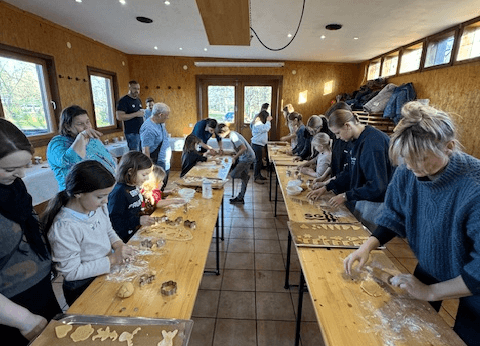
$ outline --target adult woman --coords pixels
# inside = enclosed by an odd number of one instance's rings
[[[58,183],[60,192],[65,189],[65,178],[71,167],[77,163],[86,160],[93,160],[98,161],[104,165],[112,174],[115,174],[116,166],[116,162],[99,139],[102,133],[92,128],[87,112],[76,104],[66,108],[62,112],[59,127],[60,135],[54,137],[48,145],[47,152],[47,159],[54,173]]]
[[[272,117],[266,110],[262,110],[254,120],[251,125],[252,135],[251,141],[252,147],[255,153],[254,174],[254,182],[262,184],[266,181],[266,178],[261,175],[261,169],[263,165],[263,150],[266,146],[268,141],[268,133],[271,128],[271,123]]]
[[[403,118],[396,128],[391,140],[389,152],[392,162],[398,164],[404,162],[396,171],[386,195],[384,207],[376,221],[379,226],[372,236],[356,251],[345,259],[344,265],[347,273],[351,273],[354,262],[359,261],[359,268],[363,267],[372,249],[387,242],[396,235],[407,238],[410,246],[418,259],[418,264],[413,275],[402,274],[393,278],[392,283],[403,288],[415,298],[434,302],[434,307],[438,309],[443,299],[460,298],[454,329],[468,345],[478,345],[480,334],[478,327],[480,320],[480,204],[480,160],[459,151],[453,123],[449,116],[443,112],[416,102],[409,102],[402,109]]]
[[[336,207],[346,202],[347,207],[365,224],[373,230],[376,226],[373,222],[377,212],[381,207],[386,191],[394,170],[389,161],[388,154],[389,137],[384,133],[372,127],[360,124],[352,112],[340,109],[332,113],[329,122],[329,128],[339,139],[354,142],[350,154],[350,162],[347,169],[345,169],[326,185],[309,193],[308,197],[317,199],[327,191],[333,190],[336,195],[329,202]]]
[[[12,345],[25,345],[43,330],[49,320],[61,311],[53,291],[50,279],[51,265],[51,257],[41,233],[38,220],[33,210],[31,197],[28,193],[22,180],[26,167],[30,164],[34,150],[25,135],[9,121],[0,118],[0,193],[2,197],[0,201],[0,241],[2,245],[0,249],[0,335]]]

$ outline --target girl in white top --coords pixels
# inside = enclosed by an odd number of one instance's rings
[[[106,205],[108,197],[114,186],[115,180],[112,174],[97,161],[87,160],[75,165],[68,174],[66,178],[66,189],[58,193],[50,203],[42,219],[52,250],[53,260],[56,270],[65,277],[63,289],[67,303],[71,305],[97,276],[109,273],[112,265],[120,264],[133,257],[133,249],[123,243],[112,227]]]
[[[316,178],[314,182],[320,181],[324,181],[329,177],[331,173],[331,169],[330,167],[332,155],[331,146],[331,140],[329,135],[323,132],[315,135],[312,140],[312,148],[318,152],[318,155],[300,166],[300,172],[306,175],[308,175]],[[314,165],[315,169],[311,167]]]

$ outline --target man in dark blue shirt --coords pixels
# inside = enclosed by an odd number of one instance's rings
[[[141,101],[138,97],[140,90],[140,84],[136,81],[133,80],[129,82],[129,92],[118,101],[116,115],[117,120],[124,122],[124,131],[129,150],[141,151],[141,145],[139,131],[143,123],[144,109],[143,110]]]
[[[201,152],[211,151],[212,150],[214,151],[212,147],[207,144],[208,141],[212,136],[215,132],[217,125],[217,121],[211,118],[207,118],[200,121],[195,124],[192,134],[201,139],[202,143],[200,143],[201,148]],[[223,154],[223,150],[222,139],[221,137],[216,135],[216,139],[219,147],[219,154]]]

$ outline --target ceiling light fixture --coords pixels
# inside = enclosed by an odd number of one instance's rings
[[[181,48],[180,46],[179,50],[183,50],[182,46]]]
[[[149,18],[141,16],[138,16],[137,18],[136,16],[136,20],[142,23],[149,24],[153,22],[153,20]]]
[[[319,37],[322,39],[322,40],[326,38],[326,37],[327,36],[323,35]]]
[[[75,2],[80,3],[82,3],[82,0],[75,0]]]
[[[126,4],[126,0],[119,0],[119,4],[120,2],[123,6],[124,5]]]
[[[355,40],[356,40],[360,39],[357,37],[352,38]]]
[[[153,49],[158,50],[158,47],[156,46],[153,47],[155,48]]]
[[[293,37],[291,36],[293,35],[289,33],[287,36],[289,38]]]
[[[167,0],[163,3],[166,5],[170,5],[170,1]]]
[[[207,51],[209,49],[205,48],[204,47],[204,51]]]
[[[325,27],[327,30],[331,30],[333,31],[341,29],[343,25],[339,24],[329,24]]]
[[[284,62],[245,62],[241,61],[237,62],[207,61],[197,61],[193,63],[197,67],[278,67],[284,67]]]

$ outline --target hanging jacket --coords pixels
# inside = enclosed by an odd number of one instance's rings
[[[401,110],[404,104],[408,102],[416,99],[416,93],[412,83],[407,83],[401,85],[395,89],[386,106],[384,110],[383,117],[390,118],[397,124],[402,119]]]

